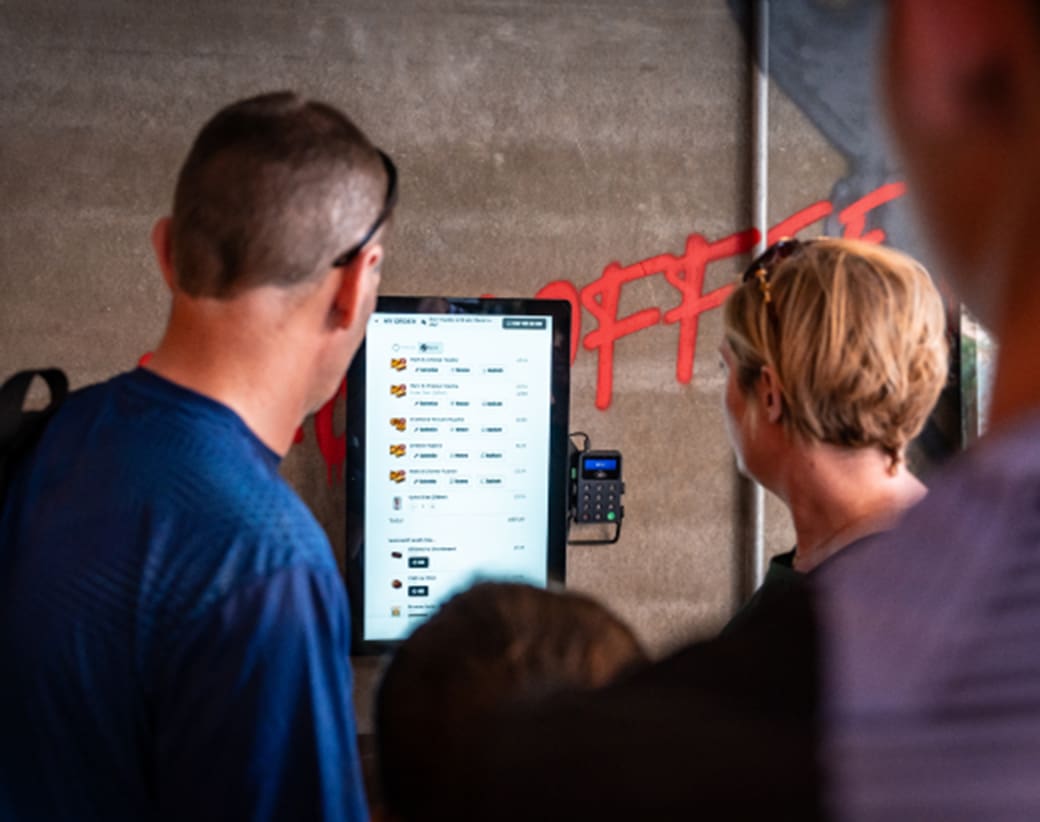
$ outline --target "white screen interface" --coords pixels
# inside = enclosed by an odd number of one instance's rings
[[[510,579],[545,586],[547,579],[552,341],[551,316],[377,313],[370,320],[366,335],[364,639],[379,641],[401,640],[447,598],[481,578]]]

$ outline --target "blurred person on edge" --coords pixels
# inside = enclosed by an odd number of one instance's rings
[[[898,529],[861,550],[844,551],[813,574],[821,625],[823,750],[827,810],[840,820],[1040,820],[1040,426],[1040,266],[1036,253],[1040,204],[1040,7],[1038,0],[893,0],[888,6],[884,81],[891,124],[905,162],[909,186],[955,290],[1000,342],[988,433],[962,457],[933,476],[928,496],[906,516]]]

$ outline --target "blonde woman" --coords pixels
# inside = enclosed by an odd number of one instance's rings
[[[742,283],[724,305],[724,338],[720,351],[727,373],[724,417],[740,470],[777,495],[790,509],[796,535],[796,547],[772,560],[764,584],[726,629],[738,625],[771,598],[841,550],[893,525],[902,512],[925,496],[926,488],[906,467],[905,448],[923,426],[946,380],[948,361],[944,305],[927,271],[911,257],[889,248],[853,240],[822,238],[808,241],[785,239],[767,249],[745,272]]]

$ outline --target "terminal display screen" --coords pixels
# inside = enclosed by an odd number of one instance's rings
[[[582,462],[582,472],[584,476],[593,476],[599,479],[617,479],[620,475],[619,460],[615,458],[589,457],[583,457]]]
[[[508,579],[542,586],[562,578],[566,523],[566,471],[570,306],[561,301],[383,297],[369,322],[365,342],[348,372],[348,581],[354,615],[354,653],[377,652],[405,637],[448,597],[482,579]]]

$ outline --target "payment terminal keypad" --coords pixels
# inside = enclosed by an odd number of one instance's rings
[[[621,478],[621,456],[619,452],[586,452],[581,454],[578,461],[577,475],[574,479],[576,496],[575,520],[579,523],[611,523],[619,521],[623,513],[621,498],[624,492],[624,484]]]

